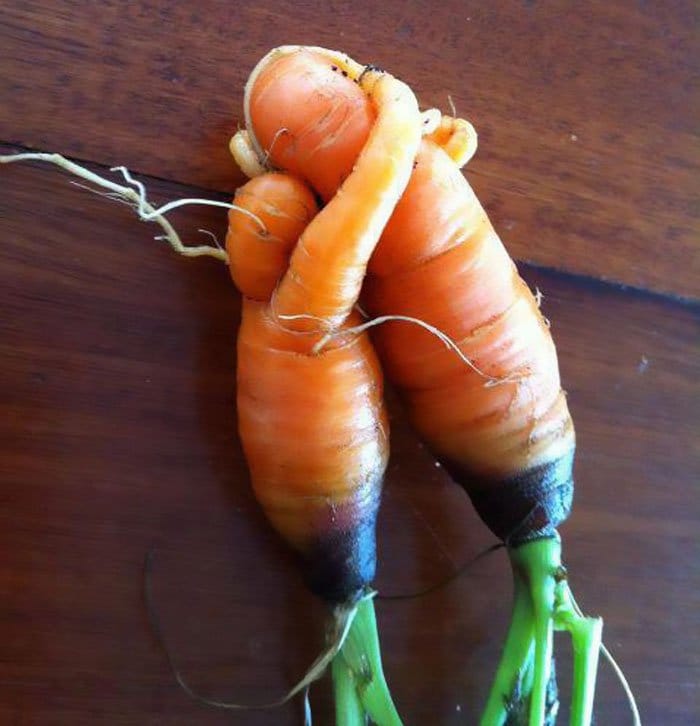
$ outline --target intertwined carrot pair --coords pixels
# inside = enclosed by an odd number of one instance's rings
[[[574,429],[560,381],[555,348],[538,300],[521,278],[460,169],[475,151],[476,135],[468,122],[431,111],[421,112],[411,88],[386,73],[329,50],[288,46],[271,51],[252,72],[245,91],[245,127],[231,141],[233,155],[251,180],[238,191],[230,210],[226,249],[184,246],[164,213],[187,203],[223,204],[204,200],[178,200],[156,209],[147,201],[143,185],[118,166],[129,187],[110,181],[56,154],[26,153],[0,157],[0,164],[31,159],[49,161],[132,204],[142,219],[157,221],[174,249],[190,256],[209,254],[229,262],[233,279],[243,296],[243,318],[239,333],[237,378],[239,429],[257,497],[274,527],[301,554],[310,587],[333,606],[333,629],[328,648],[287,697],[302,690],[332,664],[338,726],[361,726],[368,718],[381,726],[401,724],[383,676],[370,586],[375,572],[375,523],[389,450],[389,433],[383,398],[382,369],[401,394],[411,422],[439,461],[466,490],[483,520],[508,548],[514,575],[515,596],[511,628],[481,722],[482,726],[553,724],[558,703],[549,699],[553,630],[569,630],[575,648],[570,724],[590,725],[602,624],[581,614],[568,587],[557,528],[569,515],[573,494]]]
[[[571,598],[561,560],[557,527],[569,514],[573,493],[574,429],[560,382],[556,351],[537,300],[521,278],[458,166],[474,152],[474,134],[468,122],[421,111],[409,87],[373,66],[361,66],[342,54],[316,48],[283,47],[269,53],[252,72],[245,94],[246,129],[232,139],[231,152],[253,179],[238,191],[234,204],[256,214],[262,224],[231,210],[227,244],[233,278],[246,299],[239,339],[238,400],[240,431],[256,493],[273,525],[303,554],[312,588],[325,599],[349,607],[367,590],[375,570],[375,520],[388,450],[380,368],[365,329],[377,323],[373,339],[383,370],[402,395],[410,420],[440,462],[467,491],[486,525],[509,546],[517,593],[512,625],[482,724],[503,724],[514,707],[526,711],[526,723],[539,726],[551,716],[547,696],[554,628],[571,630],[576,650],[572,724],[589,724],[602,622],[582,617]],[[362,691],[367,678],[351,658],[346,664],[352,697],[348,702],[338,675],[338,723],[355,723],[343,710],[367,711],[378,724],[395,723],[395,711],[368,707]],[[373,320],[365,324],[353,310],[358,300]],[[315,194],[325,205],[317,212]]]

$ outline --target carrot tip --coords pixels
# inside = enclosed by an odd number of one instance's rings
[[[554,460],[478,488],[472,487],[472,476],[460,467],[444,462],[445,467],[453,478],[466,489],[478,514],[493,533],[509,546],[514,547],[537,539],[556,536],[557,527],[568,518],[572,506],[574,489],[573,474],[574,447]]]
[[[320,536],[305,555],[305,574],[310,589],[319,597],[332,604],[340,604],[354,602],[373,580],[376,572],[376,521],[379,502],[377,498],[370,511],[365,511],[362,520],[346,529],[340,530],[331,526],[328,533]]]

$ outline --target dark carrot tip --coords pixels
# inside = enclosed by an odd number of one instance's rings
[[[332,604],[342,604],[355,601],[376,576],[376,546],[375,521],[365,521],[356,529],[334,532],[328,538],[317,541],[306,559],[306,574],[308,585],[317,596]]]
[[[514,547],[538,539],[556,536],[557,527],[568,518],[572,507],[574,488],[573,473],[574,447],[567,452],[553,460],[514,475],[484,484],[482,477],[479,481],[479,487],[473,485],[476,479],[459,467],[445,463],[445,467],[457,483],[464,487],[480,517],[493,533],[509,546]]]
[[[325,532],[319,533],[304,556],[305,575],[309,588],[320,598],[332,604],[346,604],[355,601],[373,580],[376,572],[376,523],[379,501],[378,496],[370,506],[364,507],[361,515],[344,527],[328,526]]]

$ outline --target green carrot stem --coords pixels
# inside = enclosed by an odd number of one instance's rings
[[[502,726],[510,716],[529,705],[528,726],[543,726],[548,708],[548,686],[550,681],[556,596],[564,571],[561,565],[561,544],[558,535],[529,542],[509,549],[514,581],[514,608],[506,644],[481,722],[481,726]]]
[[[553,583],[548,581],[533,589],[535,628],[535,651],[533,665],[533,680],[530,698],[530,707],[529,726],[540,726],[544,723],[547,706],[547,690],[550,677],[553,643],[553,621],[552,617],[554,596],[554,588]]]
[[[533,633],[533,638],[531,643],[531,647],[528,658],[525,663],[521,676],[520,683],[520,695],[525,694],[528,698],[532,691],[534,683],[534,631]]]
[[[379,726],[403,726],[392,699],[383,672],[374,606],[372,598],[366,598],[360,602],[350,630],[337,658],[342,659],[355,686],[356,692],[365,712],[373,722]]]
[[[534,633],[532,604],[525,582],[515,568],[513,572],[514,586],[514,599],[511,622],[502,655],[481,721],[479,726],[502,726],[506,721],[510,704],[520,690],[523,677],[528,670],[528,664],[531,659]]]
[[[602,639],[602,619],[585,617],[575,608],[567,583],[562,583],[558,606],[555,615],[555,628],[568,630],[572,637],[574,661],[570,726],[590,726],[592,719],[594,697],[598,663]]]
[[[346,662],[343,657],[339,655],[332,661],[332,675],[333,679],[336,722],[336,726],[365,726],[367,721],[364,709],[357,693],[356,686]]]
[[[526,543],[509,549],[515,588],[515,600],[511,625],[501,661],[480,726],[501,726],[526,709],[528,726],[543,726],[556,718],[557,702],[548,705],[548,688],[552,671],[553,630],[566,630],[571,634],[574,648],[574,681],[572,691],[571,726],[590,726],[592,714],[598,658],[601,645],[602,620],[583,616],[573,600],[561,560],[561,542],[558,535]],[[523,655],[524,642],[529,645]]]
[[[535,648],[533,667],[533,681],[530,702],[529,726],[543,726],[547,705],[547,689],[550,675],[552,655],[555,599],[555,594],[561,571],[561,543],[558,537],[545,538],[526,543],[510,550],[511,563],[516,571],[520,573],[528,588],[533,608]]]
[[[598,618],[587,618],[579,622],[578,626],[572,633],[574,652],[574,666],[571,714],[571,726],[589,726],[592,720],[594,695],[602,633],[602,620]]]

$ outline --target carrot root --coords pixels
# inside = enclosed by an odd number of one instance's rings
[[[131,186],[125,186],[111,181],[56,153],[29,152],[10,155],[0,155],[0,165],[24,161],[42,161],[50,163],[73,175],[83,179],[97,187],[108,190],[107,197],[114,200],[123,201],[132,206],[142,221],[151,221],[160,225],[165,234],[155,238],[167,241],[177,253],[187,257],[209,256],[228,264],[228,255],[226,251],[217,246],[203,245],[193,246],[185,245],[177,232],[165,215],[177,207],[194,204],[234,209],[251,217],[265,232],[265,226],[259,218],[246,210],[231,204],[214,200],[191,198],[174,200],[157,208],[148,201],[144,184],[133,178],[128,170],[124,166],[113,167],[111,171],[119,172]],[[87,190],[100,194],[102,193],[86,185]]]

